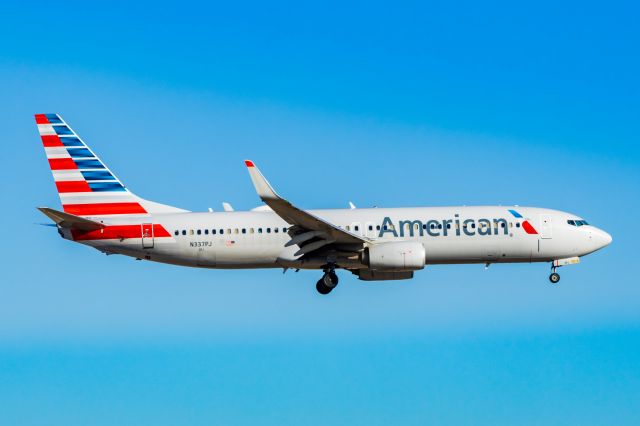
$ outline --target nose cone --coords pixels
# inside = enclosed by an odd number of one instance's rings
[[[592,230],[592,240],[596,247],[596,250],[608,246],[612,241],[612,236],[606,232],[600,229],[596,228]]]

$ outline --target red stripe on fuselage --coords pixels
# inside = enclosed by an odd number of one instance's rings
[[[64,212],[80,216],[108,215],[121,214],[133,214],[148,213],[137,201],[132,203],[104,203],[82,204],[71,204],[63,205]]]
[[[35,119],[37,124],[49,124],[49,122],[45,114],[35,114]]]
[[[538,233],[528,221],[523,221],[522,224],[523,229],[524,229],[527,234],[538,234]]]
[[[41,135],[41,137],[44,147],[64,147],[63,143],[61,141],[57,135]]]
[[[50,166],[51,170],[68,170],[77,169],[77,166],[74,161],[70,158],[61,158],[57,159],[48,159]]]
[[[139,223],[135,225],[121,225],[107,226],[103,229],[91,231],[86,231],[72,230],[73,239],[77,241],[99,240],[114,239],[121,239],[142,238],[142,227]],[[153,234],[154,238],[170,237],[171,236],[167,230],[160,224],[153,224]]]
[[[59,193],[85,192],[91,192],[91,189],[86,181],[57,181],[56,184]]]

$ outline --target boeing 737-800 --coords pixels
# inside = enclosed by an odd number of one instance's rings
[[[320,294],[329,294],[338,284],[337,269],[346,269],[364,281],[409,279],[426,265],[442,264],[551,262],[551,283],[559,282],[558,267],[579,262],[579,258],[607,246],[612,240],[610,235],[573,214],[542,208],[511,206],[392,208],[365,208],[302,210],[278,195],[252,161],[244,161],[258,196],[266,204],[250,211],[193,212],[143,199],[130,192],[58,114],[36,114],[35,118],[62,205],[62,211],[44,207],[38,209],[52,220],[63,238],[90,246],[108,254],[121,254],[140,259],[185,266],[209,268],[255,268],[314,269],[324,271],[315,288]]]

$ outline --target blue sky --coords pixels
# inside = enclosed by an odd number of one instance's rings
[[[446,4],[404,3],[236,4],[85,4],[37,3],[4,5],[0,21],[0,110],[4,119],[5,154],[0,160],[5,175],[3,217],[10,226],[1,251],[4,273],[0,289],[0,423],[133,424],[367,423],[512,424],[637,424],[640,419],[640,295],[635,272],[638,232],[631,224],[640,208],[640,108],[637,7],[631,3]],[[259,204],[241,160],[253,158],[280,193],[303,207],[389,206],[497,204],[537,205],[574,212],[613,234],[613,245],[563,270],[559,287],[547,282],[548,265],[453,266],[428,268],[410,282],[364,284],[343,273],[340,287],[326,299],[315,294],[313,272],[195,270],[110,257],[58,238],[34,206],[59,206],[32,116],[39,112],[59,112],[133,191],[146,198],[193,210],[218,209],[224,200],[243,210]]]

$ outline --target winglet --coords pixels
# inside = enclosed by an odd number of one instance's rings
[[[263,201],[276,199],[280,199],[266,179],[264,177],[260,171],[251,160],[245,160],[245,164],[247,167],[253,184],[259,196]]]

